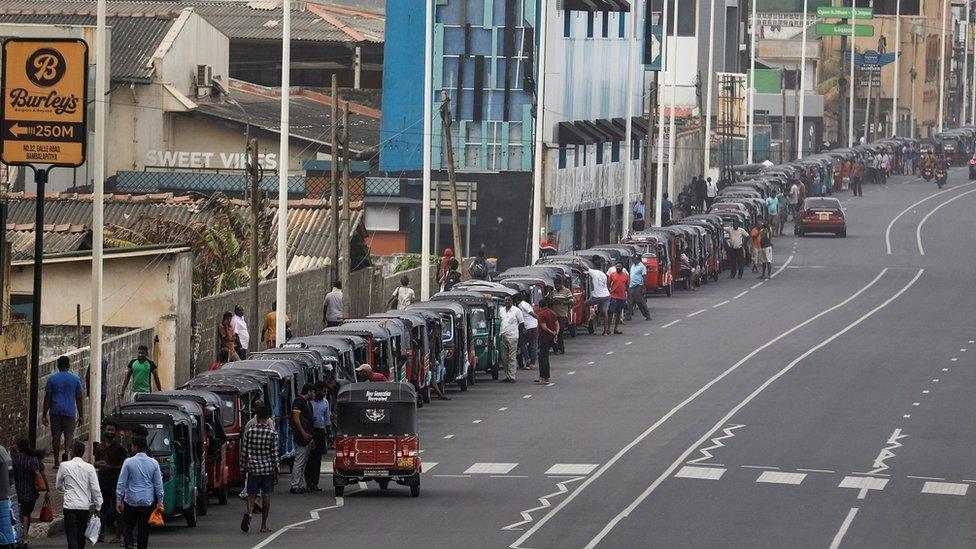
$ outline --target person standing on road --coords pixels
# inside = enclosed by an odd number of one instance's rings
[[[626,310],[625,319],[630,321],[633,315],[635,305],[647,321],[652,320],[646,303],[645,288],[646,267],[643,262],[642,258],[639,254],[635,254],[631,260],[631,265],[629,275],[628,302]]]
[[[313,385],[306,383],[302,388],[300,393],[294,400],[291,411],[292,431],[296,453],[293,463],[290,494],[303,494],[308,490],[305,478],[305,469],[309,459],[310,452],[314,445],[312,436],[314,421],[314,414],[310,403],[313,393]]]
[[[585,303],[587,310],[596,306],[596,313],[590,316],[589,321],[594,323],[594,330],[602,312],[604,319],[604,326],[603,335],[609,335],[610,318],[609,313],[610,293],[607,280],[607,275],[602,271],[603,263],[602,257],[594,254],[592,261],[594,268],[588,269],[591,285],[591,297]]]
[[[231,324],[236,335],[236,342],[235,351],[240,359],[245,359],[247,356],[247,351],[249,347],[249,342],[250,338],[243,307],[239,304],[235,306]]]
[[[778,204],[777,203],[777,208],[779,215],[779,224],[778,231],[781,236],[783,233],[783,229],[788,218],[789,212],[789,205],[786,196],[782,190],[778,190],[776,196]]]
[[[47,478],[44,474],[44,451],[31,448],[28,439],[20,439],[17,444],[17,449],[11,453],[14,476],[15,489],[20,510],[20,518],[24,539],[28,538],[31,522],[31,518],[37,501],[40,497],[39,491],[48,491],[48,483]]]
[[[262,499],[261,505],[262,523],[260,533],[266,533],[271,531],[268,525],[272,496],[278,473],[278,436],[270,417],[270,409],[265,404],[257,404],[255,408],[257,420],[253,426],[245,430],[241,446],[241,467],[246,473],[246,489],[247,499],[240,527],[243,532],[248,532],[256,499],[259,495]]]
[[[499,310],[501,343],[501,355],[503,370],[506,376],[501,382],[514,383],[517,363],[516,358],[519,348],[520,333],[524,330],[524,320],[521,310],[513,305],[513,300],[511,296],[505,296],[503,307]]]
[[[799,202],[800,194],[799,184],[794,182],[790,187],[787,199],[788,201],[789,213],[793,215],[794,223],[796,219],[798,206]]]
[[[775,196],[768,196],[765,200],[769,217],[769,223],[771,230],[775,233],[776,228],[779,227],[779,220],[778,201]]]
[[[118,426],[112,419],[103,422],[102,441],[94,450],[95,466],[97,472],[100,489],[104,499],[101,511],[101,519],[105,529],[110,528],[116,529],[115,536],[109,543],[118,544],[120,540],[120,531],[117,527],[118,517],[116,510],[116,502],[115,493],[122,466],[128,457],[128,453],[118,440],[117,436]]]
[[[82,385],[80,378],[70,371],[70,361],[65,355],[57,358],[57,367],[58,371],[49,377],[45,384],[45,394],[43,404],[42,423],[46,426],[50,425],[51,431],[54,465],[54,469],[58,469],[60,461],[67,461],[67,452],[73,447],[75,426],[83,422],[84,410],[84,399]],[[64,454],[60,454],[62,434],[64,438]]]
[[[717,196],[718,190],[717,184],[713,182],[711,177],[706,178],[706,205],[708,209],[715,201]]]
[[[568,327],[569,323],[569,313],[574,301],[574,297],[572,292],[564,283],[562,276],[557,276],[554,282],[554,289],[551,296],[551,307],[557,318],[560,336],[556,338],[555,352],[559,354],[565,354],[564,338],[563,334]]]
[[[772,231],[768,224],[763,223],[759,231],[760,252],[759,254],[762,267],[761,279],[767,279],[771,278],[772,268]]]
[[[313,444],[305,470],[307,491],[318,492],[322,490],[319,486],[323,456],[326,451],[328,443],[327,429],[331,424],[331,417],[330,404],[327,398],[327,383],[319,380],[314,386],[314,396],[310,403],[312,409],[314,421],[312,435]]]
[[[122,391],[119,397],[119,402],[124,402],[123,398],[131,380],[133,393],[147,393],[152,392],[152,388],[151,381],[155,381],[156,391],[161,391],[161,385],[158,373],[157,365],[152,360],[148,358],[148,348],[145,344],[138,347],[137,358],[133,359],[127,366],[127,373],[122,387]]]
[[[86,545],[86,529],[94,508],[95,517],[99,515],[103,499],[95,468],[84,460],[85,450],[85,443],[76,440],[71,447],[72,459],[62,464],[56,478],[56,487],[63,495],[64,528],[68,549],[84,549]]]
[[[342,282],[337,280],[333,283],[331,291],[325,297],[323,313],[323,319],[326,327],[332,327],[341,325],[344,317],[343,302],[343,295]]]
[[[613,334],[623,334],[619,330],[619,326],[622,313],[626,307],[630,280],[629,274],[624,270],[622,261],[617,259],[614,270],[609,274],[610,306],[610,313],[613,317]]]
[[[729,255],[731,265],[730,272],[731,270],[730,278],[742,277],[745,262],[744,249],[745,244],[749,238],[749,234],[742,228],[737,220],[733,220],[732,227],[726,227],[725,229],[727,236],[730,254]]]
[[[517,304],[522,313],[524,325],[524,330],[522,334],[520,346],[522,353],[524,366],[523,369],[528,370],[533,370],[537,361],[538,355],[538,324],[537,315],[533,307],[527,300],[527,296],[522,293],[516,295]]]
[[[550,365],[549,356],[555,342],[560,339],[559,324],[555,313],[551,308],[551,301],[547,298],[543,298],[540,302],[538,315],[540,348],[539,353],[539,377],[535,382],[538,384],[548,384],[550,381]]]
[[[761,248],[760,231],[761,226],[758,222],[750,231],[751,254],[752,272],[755,273],[759,272],[760,262],[760,252]]]
[[[132,457],[127,458],[123,464],[116,488],[116,510],[122,516],[125,548],[147,549],[150,531],[149,524],[150,517],[154,509],[163,510],[164,495],[161,470],[158,462],[147,455],[148,445],[146,437],[137,435],[131,442]]]

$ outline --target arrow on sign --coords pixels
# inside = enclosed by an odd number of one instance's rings
[[[31,131],[29,127],[20,126],[19,124],[15,123],[9,129],[11,134],[16,137],[20,137],[26,135],[30,135]]]
[[[656,34],[651,33],[651,56],[652,60],[658,60],[661,55],[661,44]]]

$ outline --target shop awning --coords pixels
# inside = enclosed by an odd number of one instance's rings
[[[595,121],[596,126],[603,131],[610,134],[614,140],[624,140],[626,136],[625,128],[622,127],[618,128],[611,120],[605,119],[599,119]]]
[[[587,133],[582,131],[572,122],[560,122],[557,127],[557,142],[561,145],[570,145],[591,144],[597,140]]]

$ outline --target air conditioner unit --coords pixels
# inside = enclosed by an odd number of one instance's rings
[[[205,65],[201,64],[196,66],[196,76],[195,81],[197,96],[202,96],[210,94],[210,88],[212,84],[212,67],[209,65]]]

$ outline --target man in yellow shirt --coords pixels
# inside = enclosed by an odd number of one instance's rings
[[[276,309],[276,301],[272,303],[272,311],[267,314],[262,325],[261,334],[262,332],[262,339],[265,343],[266,348],[277,348],[276,333],[277,314]],[[291,325],[291,320],[286,316],[286,331]]]

